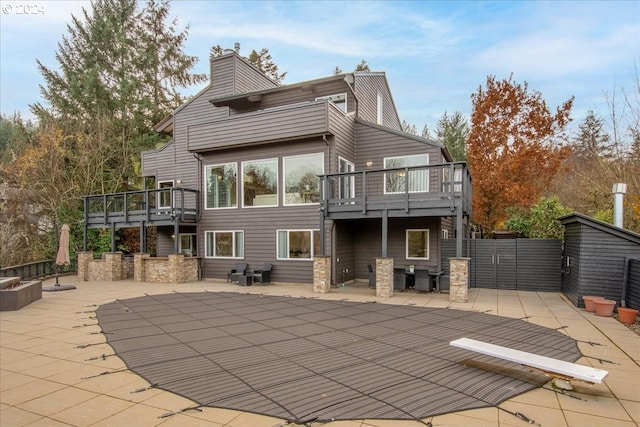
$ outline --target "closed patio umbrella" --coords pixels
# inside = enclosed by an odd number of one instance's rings
[[[61,266],[70,264],[69,245],[69,226],[65,223],[61,229],[59,240],[57,255],[55,261],[56,281],[54,286],[43,287],[43,291],[55,291],[76,289],[76,287],[72,285],[59,285],[59,271]]]

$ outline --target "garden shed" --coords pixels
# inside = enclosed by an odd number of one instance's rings
[[[637,295],[640,291],[640,279],[631,272],[640,261],[640,234],[629,231],[578,213],[574,213],[560,218],[562,224],[565,228],[562,279],[562,291],[573,304],[579,307],[584,307],[583,296],[588,295],[600,296],[616,301],[619,307],[624,298],[628,306],[635,308]]]

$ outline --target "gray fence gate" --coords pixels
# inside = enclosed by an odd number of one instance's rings
[[[463,256],[470,257],[470,287],[538,291],[561,292],[562,241],[553,239],[529,239],[489,240],[473,239],[468,242],[463,241]],[[449,258],[455,257],[455,239],[447,239],[442,241],[441,261],[444,271],[445,283],[449,273]]]

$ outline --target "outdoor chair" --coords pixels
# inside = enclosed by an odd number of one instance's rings
[[[236,263],[234,267],[228,271],[227,278],[227,282],[231,281],[232,282],[239,282],[239,278],[240,276],[244,276],[246,275],[247,265],[246,263]]]
[[[268,263],[265,263],[262,269],[254,270],[253,275],[253,279],[254,283],[270,283],[270,276],[272,268],[272,264]]]
[[[368,273],[369,283],[368,287],[371,288],[375,288],[376,286],[376,273],[372,265],[373,264],[368,264]]]

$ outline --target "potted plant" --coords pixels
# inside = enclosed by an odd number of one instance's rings
[[[595,314],[599,316],[608,317],[612,316],[614,308],[617,302],[613,300],[603,299],[594,299],[595,310]]]
[[[617,310],[618,316],[618,320],[622,323],[627,325],[631,325],[635,323],[639,310],[631,308],[625,307],[619,307]]]

